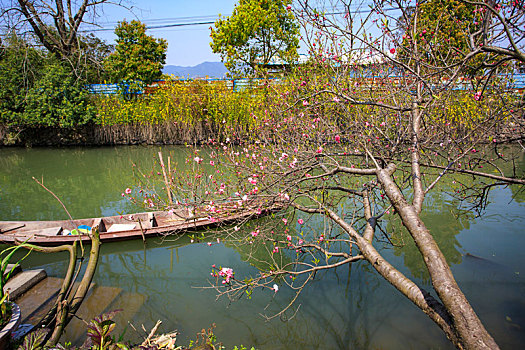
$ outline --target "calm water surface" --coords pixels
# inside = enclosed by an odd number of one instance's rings
[[[97,285],[122,288],[121,296],[109,307],[125,309],[121,318],[129,318],[138,330],[142,324],[149,330],[159,319],[163,321],[161,331],[180,330],[179,341],[188,343],[203,328],[216,323],[216,335],[228,348],[242,344],[262,349],[374,349],[378,348],[393,349],[452,348],[436,326],[393,288],[375,274],[365,262],[318,274],[315,281],[306,288],[296,304],[301,306],[293,319],[279,318],[267,322],[260,314],[271,315],[286,306],[293,294],[283,284],[277,294],[266,290],[257,291],[251,300],[244,299],[231,303],[225,299],[215,300],[215,291],[207,289],[210,265],[215,264],[234,268],[237,278],[256,273],[256,268],[246,261],[247,252],[227,244],[190,244],[188,237],[171,241],[149,240],[145,246],[141,241],[104,244],[95,281]],[[457,203],[437,194],[429,197],[424,217],[452,266],[456,278],[486,326],[503,348],[512,349],[525,347],[525,197],[516,187],[497,189],[491,192],[487,209],[481,219],[470,213],[456,218]],[[138,211],[121,196],[122,191],[134,183],[132,162],[146,168],[153,163],[159,147],[116,147],[112,148],[31,149],[0,148],[0,218],[4,220],[24,219],[29,220],[61,219],[66,217],[60,205],[32,180],[32,176],[39,178],[60,197],[75,218],[105,216]],[[415,278],[422,287],[431,289],[422,262],[413,246],[408,244],[401,248],[384,247],[383,252],[401,271]],[[33,254],[24,264],[28,267],[44,267],[49,275],[63,277],[67,263],[62,257]],[[182,166],[185,150],[181,147],[164,147],[164,154],[170,153]],[[125,338],[136,338],[140,335],[127,327]],[[120,321],[120,333],[125,327],[125,322]],[[70,340],[78,335],[68,334]]]

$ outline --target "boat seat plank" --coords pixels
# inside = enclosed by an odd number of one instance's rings
[[[6,225],[2,227],[0,227],[0,233],[6,233],[10,231],[17,230],[17,229],[25,227],[25,224],[16,223],[18,224],[14,224]]]
[[[63,228],[59,226],[60,227],[53,227],[36,230],[35,233],[36,235],[51,236],[56,236],[61,234],[63,230]]]
[[[112,232],[116,232],[132,230],[136,228],[136,224],[112,224],[106,232],[110,233]]]

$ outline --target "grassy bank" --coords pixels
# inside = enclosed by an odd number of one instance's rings
[[[272,138],[271,129],[266,127],[269,119],[282,121],[275,128],[290,125],[290,139],[303,136],[294,134],[294,130],[309,128],[326,128],[326,135],[340,134],[352,137],[365,135],[372,128],[381,127],[386,140],[394,138],[407,126],[408,114],[371,105],[351,105],[350,98],[383,104],[403,106],[403,99],[398,95],[391,99],[384,91],[397,89],[395,85],[370,88],[369,80],[363,79],[357,89],[356,78],[350,81],[340,90],[331,89],[330,77],[296,75],[281,81],[260,81],[249,88],[236,92],[223,81],[169,81],[150,93],[138,96],[106,95],[92,95],[89,99],[89,109],[95,111],[88,121],[65,126],[60,123],[51,123],[48,115],[39,123],[37,119],[27,123],[20,120],[4,120],[0,126],[0,144],[47,146],[74,145],[153,144],[197,144],[213,139],[222,139],[229,137],[248,139]],[[486,142],[503,133],[510,137],[515,130],[509,117],[513,114],[512,107],[502,102],[509,99],[492,99],[474,100],[470,91],[449,91],[424,108],[428,131],[434,133],[446,133],[455,138],[464,137],[479,130],[486,130]]]

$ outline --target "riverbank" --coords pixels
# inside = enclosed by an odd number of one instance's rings
[[[224,131],[219,124],[204,120],[206,121],[197,121],[190,125],[172,121],[156,124],[122,125],[86,125],[73,128],[45,127],[25,127],[0,125],[0,146],[30,147],[97,146],[130,145],[178,145],[206,143],[210,139],[219,139]],[[505,126],[498,128],[491,137],[501,143],[525,139],[525,118],[521,117]]]
[[[220,133],[220,128],[206,121],[202,121],[189,126],[175,122],[167,122],[160,124],[130,125],[113,125],[109,126],[91,125],[81,126],[74,128],[42,127],[19,127],[0,125],[0,146],[30,147],[35,146],[96,146],[119,145],[138,145],[142,144],[153,145],[169,145],[200,144],[211,138],[217,137]]]

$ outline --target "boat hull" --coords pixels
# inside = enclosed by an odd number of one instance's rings
[[[101,242],[110,242],[137,239],[145,239],[149,237],[182,234],[186,232],[216,227],[263,216],[279,209],[279,206],[273,205],[264,209],[250,209],[240,210],[213,217],[192,217],[188,211],[172,213],[168,212],[155,212],[98,218],[56,221],[0,221],[0,243],[13,244],[24,242],[44,246],[57,246],[65,244],[71,244],[77,240],[89,244],[91,240],[90,233],[78,235],[68,233],[81,226],[92,227],[98,226]],[[122,229],[110,232],[115,225]],[[134,229],[125,229],[126,225],[134,225]]]

